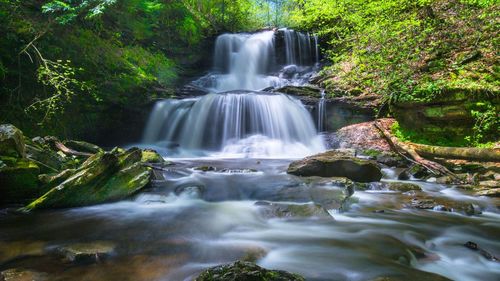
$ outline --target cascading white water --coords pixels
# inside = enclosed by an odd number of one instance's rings
[[[165,100],[157,104],[151,116],[143,141],[147,143],[155,143],[161,141],[166,141],[172,143],[179,143],[182,148],[194,151],[205,150],[215,152],[218,156],[231,157],[299,157],[322,151],[325,147],[317,134],[310,114],[298,100],[282,94],[265,94],[254,92],[238,92],[232,93],[206,95],[197,100]]]
[[[251,91],[279,85],[288,78],[279,78],[268,73],[278,70],[276,63],[275,31],[266,31],[253,34],[222,34],[216,40],[214,56],[214,72],[198,80],[196,85],[207,88],[219,94],[209,94],[196,99],[174,100],[165,100],[157,103],[151,115],[143,136],[143,144],[155,145],[155,149],[173,148],[165,153],[172,155],[176,153],[180,156],[197,155],[205,155],[221,157],[261,157],[290,158],[301,157],[324,150],[324,145],[316,130],[310,114],[299,100],[280,94],[269,94]],[[296,62],[300,67],[294,66],[295,75],[315,62],[311,36],[291,30],[284,30],[286,50],[287,62]]]
[[[318,103],[318,107],[317,105],[318,111],[318,117],[317,119],[318,123],[317,127],[319,132],[321,132],[325,131],[325,121],[326,117],[325,100],[325,90],[322,90],[321,93],[321,97]]]
[[[216,42],[214,58],[214,68],[223,74],[215,78],[215,85],[213,85],[213,90],[220,92],[245,89],[246,90],[256,90],[279,85],[280,81],[278,77],[266,75],[275,60],[274,31],[267,31],[250,35],[248,34],[224,34],[218,37]]]
[[[285,44],[286,60],[286,64],[291,65],[311,65],[318,60],[319,56],[319,52],[317,42],[317,37],[312,38],[308,32],[307,34],[295,31],[291,29],[284,28],[280,30],[284,33]],[[314,49],[312,45],[314,41]]]

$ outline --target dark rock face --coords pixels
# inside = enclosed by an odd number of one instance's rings
[[[290,164],[287,172],[294,175],[301,176],[339,177],[345,177],[357,182],[369,182],[378,181],[383,177],[380,169],[375,162],[368,160],[363,160],[335,150],[332,150],[327,152],[307,157],[301,160],[295,161]]]
[[[285,271],[275,270],[268,270],[258,266],[256,264],[247,262],[237,261],[235,263],[213,267],[208,269],[200,274],[194,281],[304,281],[304,278],[296,274],[289,273]]]

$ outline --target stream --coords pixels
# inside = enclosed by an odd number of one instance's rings
[[[302,178],[285,173],[292,160],[327,150],[321,134],[323,114],[312,116],[297,98],[281,94],[269,94],[264,88],[304,84],[316,70],[319,57],[317,37],[283,28],[285,49],[283,65],[277,63],[274,32],[269,31],[253,34],[224,34],[217,39],[213,71],[192,83],[213,91],[208,95],[180,100],[170,99],[157,102],[145,127],[142,142],[131,146],[155,148],[173,164],[160,173],[164,179],[157,179],[150,188],[125,201],[86,207],[22,214],[8,210],[0,210],[0,271],[9,268],[24,268],[46,273],[49,280],[167,280],[171,281],[192,280],[205,268],[241,259],[250,260],[265,268],[285,270],[303,275],[308,281],[335,280],[366,281],[388,276],[395,280],[445,280],[478,281],[499,280],[500,264],[463,245],[470,240],[494,255],[500,257],[500,226],[499,199],[473,196],[452,186],[413,180],[409,182],[420,185],[425,195],[455,204],[471,206],[475,211],[468,215],[461,212],[411,208],[404,204],[407,194],[378,188],[374,183],[363,189],[355,189],[353,194],[336,181],[319,178]],[[97,242],[111,244],[113,249],[109,257],[101,262],[89,264],[76,264],[61,261],[60,257],[52,253],[59,247],[76,243],[92,243]],[[328,212],[296,217],[286,211],[277,215],[265,208],[269,202],[303,206],[314,203],[323,205]],[[397,170],[386,168],[382,182],[396,182]]]

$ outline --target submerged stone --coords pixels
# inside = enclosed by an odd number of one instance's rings
[[[287,171],[290,174],[301,176],[339,177],[345,177],[358,182],[369,182],[378,181],[383,177],[380,169],[375,162],[368,160],[364,160],[353,157],[349,154],[334,150],[332,150],[327,152],[307,157],[301,160],[295,161],[290,164]]]
[[[21,268],[14,268],[12,269],[8,269],[1,272],[0,273],[0,280],[5,281],[48,281],[49,279],[46,273],[43,273]]]
[[[221,265],[207,269],[198,276],[194,281],[265,281],[304,281],[305,279],[299,275],[279,270],[269,270],[261,267],[253,263],[240,261],[229,264]]]
[[[58,252],[63,256],[66,261],[78,264],[83,264],[96,263],[100,262],[105,259],[110,257],[114,251],[116,247],[114,243],[103,241],[97,241],[99,242],[73,244],[65,246],[58,248]]]
[[[266,217],[290,218],[291,217],[316,217],[331,218],[328,212],[320,204],[312,203],[294,204],[290,203],[272,202],[264,201],[260,201],[255,203],[256,206],[259,206],[261,213]]]

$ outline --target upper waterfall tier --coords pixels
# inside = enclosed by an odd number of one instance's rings
[[[307,34],[288,29],[281,29],[277,31],[266,31],[253,34],[223,34],[218,37],[215,44],[213,72],[195,82],[195,84],[215,92],[222,92],[234,90],[260,90],[271,86],[278,87],[298,81],[301,72],[305,72],[319,60],[319,50],[317,44],[317,38]],[[293,67],[283,68],[288,65],[293,65]]]

